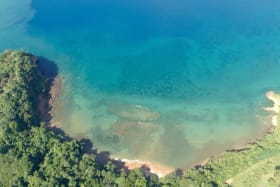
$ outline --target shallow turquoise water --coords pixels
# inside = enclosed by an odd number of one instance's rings
[[[262,135],[271,125],[270,114],[263,112],[263,107],[268,105],[264,95],[267,90],[280,91],[279,69],[280,65],[280,17],[279,13],[280,3],[276,0],[265,2],[247,0],[227,1],[183,1],[179,0],[171,1],[144,0],[140,1],[112,0],[98,1],[82,0],[55,1],[25,0],[19,1],[1,0],[0,5],[0,38],[0,49],[9,48],[24,49],[49,58],[57,63],[65,80],[65,90],[58,102],[54,119],[56,125],[75,137],[90,137],[98,149],[110,151],[113,156],[152,161],[169,166],[180,167],[189,166],[226,149],[238,147]]]

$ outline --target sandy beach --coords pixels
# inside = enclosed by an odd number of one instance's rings
[[[162,165],[158,163],[146,161],[136,160],[123,159],[117,158],[112,158],[115,160],[120,161],[125,163],[125,167],[126,167],[131,170],[131,169],[142,168],[148,168],[149,170],[150,171],[145,170],[143,171],[148,172],[145,174],[154,174],[161,178],[175,171],[175,168],[170,167]]]

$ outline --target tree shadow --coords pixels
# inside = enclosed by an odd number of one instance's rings
[[[146,165],[142,165],[139,169],[142,171],[146,178],[147,177],[151,176],[158,177],[156,174],[152,173],[150,168]]]
[[[55,62],[48,59],[44,57],[40,56],[38,57],[37,58],[37,64],[40,71],[43,75],[49,78],[50,78],[54,79],[58,74],[58,67],[56,63]]]
[[[178,169],[175,170],[175,175],[178,177],[182,177],[183,175],[183,170],[178,168]]]
[[[52,118],[51,109],[52,111],[52,106],[51,102],[52,96],[50,92],[55,80],[58,75],[58,68],[55,62],[41,56],[38,56],[36,62],[40,71],[46,80],[45,89],[40,98],[40,104],[39,108],[41,121],[47,126],[47,128],[63,141],[77,140],[65,133],[65,131],[50,124]],[[99,152],[98,149],[94,149],[94,143],[91,139],[85,138],[78,139],[78,141],[81,146],[82,150],[81,149],[81,154],[90,154],[95,156],[96,163],[101,167],[103,167],[109,164],[112,164],[115,171],[119,172],[123,171],[127,173],[130,171],[126,165],[124,161],[112,158],[109,151],[103,151]],[[152,173],[150,168],[146,165],[142,165],[139,169],[147,176],[153,176],[158,176]]]
[[[38,66],[39,71],[41,72],[45,79],[45,88],[43,92],[39,98],[39,103],[40,119],[48,125],[49,125],[50,122],[52,117],[50,112],[51,112],[52,107],[50,104],[51,97],[52,97],[50,93],[51,87],[53,86],[55,78],[58,76],[58,68],[56,63],[44,57],[40,56],[38,58],[37,56],[36,62]]]
[[[73,138],[69,136],[69,135],[65,133],[65,131],[60,128],[47,126],[48,129],[56,135],[56,138],[57,136],[60,140],[65,141],[69,141],[73,140]]]
[[[84,138],[83,138],[79,140],[79,142],[82,147],[82,151],[83,153],[92,154],[97,154],[97,150],[93,149],[93,143],[90,139]]]
[[[106,151],[98,152],[96,148],[95,152],[96,151],[95,155],[96,157],[96,161],[97,163],[102,165],[103,166],[110,164],[112,164],[114,168],[115,171],[120,172],[124,171],[124,172],[128,173],[129,171],[128,167],[125,166],[125,162],[124,162],[120,160],[112,159],[110,156],[110,152]]]

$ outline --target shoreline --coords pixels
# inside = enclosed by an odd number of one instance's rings
[[[56,102],[62,92],[64,83],[64,78],[65,77],[57,75],[59,76],[51,77],[47,77],[48,80],[46,84],[46,91],[41,95],[40,96],[39,108],[41,119],[44,123],[45,122],[47,127],[54,128],[59,128],[54,124],[53,119],[55,108]]]
[[[176,168],[165,166],[161,164],[154,162],[139,160],[134,160],[123,158],[119,158],[114,157],[110,158],[116,161],[119,161],[123,162],[125,167],[130,170],[139,168],[143,170],[147,176],[152,174],[156,175],[160,178],[167,176],[169,174],[170,174],[176,170]]]
[[[122,158],[123,159],[117,158],[112,158],[113,160],[120,161],[124,162],[126,167],[129,169],[134,169],[138,168],[147,167],[150,169],[149,173],[155,174],[160,178],[164,177],[176,171],[176,169],[181,169],[179,168],[174,168],[165,166],[154,162],[139,160],[133,160]],[[263,108],[265,111],[273,113],[271,121],[271,126],[268,130],[262,137],[266,135],[268,133],[272,133],[275,129],[277,126],[279,122],[278,117],[280,110],[280,95],[276,93],[273,91],[269,91],[265,93],[266,97],[266,98],[273,102],[273,106],[271,107],[267,107]],[[223,153],[228,152],[237,152],[245,150],[249,149],[248,148],[248,144],[244,145],[243,145],[238,148],[228,149],[222,152],[221,154],[213,156],[210,156],[199,162],[193,166],[188,168],[192,168],[198,166],[202,167],[203,166],[207,164],[210,160],[219,158]],[[258,142],[258,138],[256,141],[250,143]]]
[[[111,156],[110,159],[116,161],[124,163],[124,166],[129,170],[140,168],[147,175],[156,175],[157,177],[162,178],[176,171],[178,169],[182,169],[163,165],[158,163],[144,160],[137,160],[123,158],[119,158]],[[49,88],[47,92],[48,96],[49,96],[47,104],[48,104],[48,114],[50,118],[47,123],[48,128],[58,128],[54,122],[53,117],[55,108],[55,104],[61,93],[63,89],[64,82],[64,78],[58,75],[50,80],[49,84]],[[272,91],[268,91],[265,95],[268,100],[272,101],[273,105],[272,107],[264,107],[263,109],[268,112],[272,113],[271,126],[268,130],[262,137],[268,133],[272,133],[275,129],[278,124],[278,115],[280,111],[280,95]],[[237,148],[229,149],[225,150],[221,153],[215,156],[211,155],[204,159],[198,162],[192,166],[184,169],[188,169],[196,167],[201,167],[207,164],[210,160],[219,158],[223,153],[228,152],[237,152],[242,151],[247,149],[248,142],[247,144],[241,146]],[[249,144],[258,141],[259,137],[257,140],[249,143]]]

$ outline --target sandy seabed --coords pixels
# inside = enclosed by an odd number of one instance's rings
[[[161,165],[161,164],[156,163],[147,161],[136,160],[122,159],[115,158],[113,159],[118,160],[124,162],[126,167],[129,169],[141,168],[141,167],[145,166],[149,168],[150,168],[150,173],[156,174],[159,178],[163,177],[171,173],[176,169],[171,167]],[[272,91],[268,91],[266,94],[266,97],[273,102],[273,106],[271,107],[265,107],[264,110],[273,113],[272,118],[272,128],[274,128],[278,125],[279,121],[278,118],[280,110],[280,95]],[[202,163],[199,164],[204,165],[207,163],[208,159],[205,159],[207,160],[200,162]]]
[[[165,176],[175,171],[176,168],[163,165],[156,162],[143,160],[136,160],[121,158],[116,158],[112,157],[113,160],[119,161],[123,162],[125,166],[129,169],[144,168],[148,168],[147,170],[143,170],[149,174],[154,174],[158,176],[160,178]],[[272,107],[265,107],[264,110],[272,113],[272,130],[277,126],[278,122],[278,117],[280,110],[280,95],[272,91],[268,91],[265,96],[274,103]],[[52,107],[51,114],[52,118],[55,110],[56,110],[56,106],[55,104],[57,99],[61,93],[63,89],[63,84],[64,80],[60,77],[55,79],[51,88],[50,91],[51,98],[49,103]],[[204,160],[196,164],[204,165],[207,163],[208,159]],[[57,126],[59,128],[53,120],[52,119],[50,125],[51,127],[55,127]],[[139,108],[136,109],[139,110]]]

